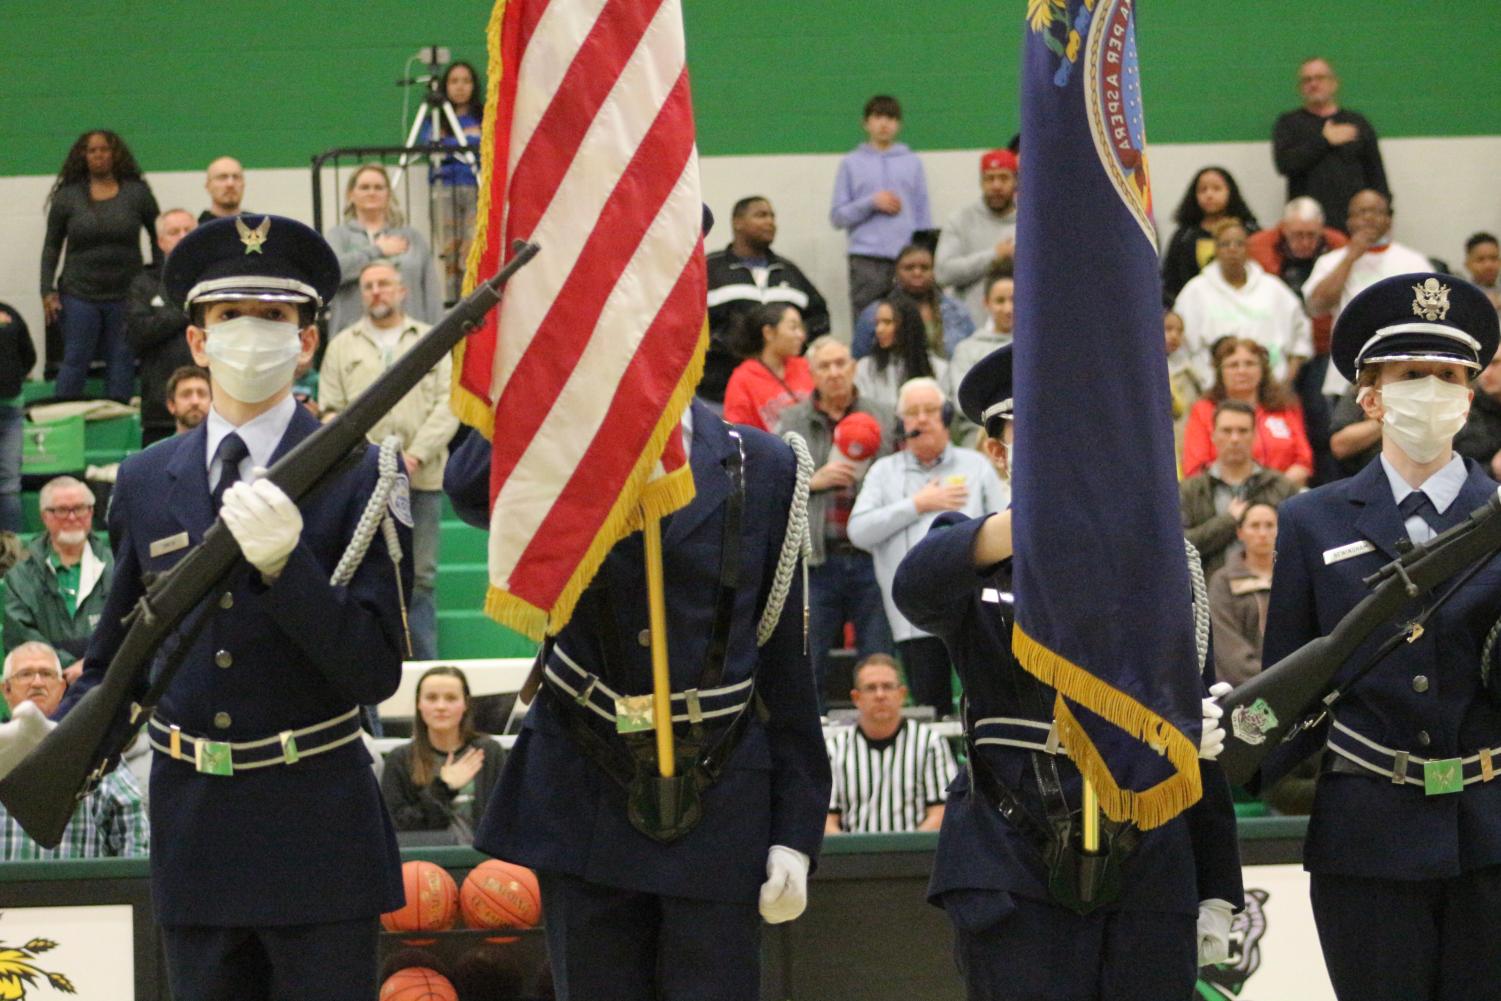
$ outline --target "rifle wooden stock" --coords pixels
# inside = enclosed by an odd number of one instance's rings
[[[1335,674],[1376,629],[1393,620],[1404,606],[1417,595],[1409,589],[1409,581],[1418,593],[1427,592],[1475,562],[1501,550],[1501,495],[1494,495],[1463,522],[1389,564],[1366,581],[1375,584],[1373,591],[1352,608],[1328,635],[1315,638],[1217,701],[1225,710],[1223,722],[1227,732],[1224,750],[1218,760],[1232,784],[1243,785],[1256,775],[1265,757],[1282,743],[1293,726],[1303,720],[1330,691]],[[1249,718],[1237,725],[1236,711],[1243,709]],[[1255,720],[1276,720],[1264,728],[1253,725]]]
[[[223,520],[216,520],[199,545],[151,583],[129,618],[130,625],[102,680],[84,695],[25,759],[0,781],[0,802],[38,844],[55,848],[79,800],[97,779],[113,767],[142,720],[134,718],[133,702],[144,692],[152,659],[158,647],[234,567],[242,554]],[[480,284],[345,410],[290,451],[268,471],[268,477],[295,501],[303,497],[365,442],[368,431],[498,304],[504,284],[539,251],[536,244],[516,243],[512,259],[492,279]]]

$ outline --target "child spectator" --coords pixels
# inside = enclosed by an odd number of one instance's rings
[[[893,97],[878,94],[865,104],[862,121],[867,140],[842,159],[837,175],[830,214],[832,226],[848,231],[849,297],[854,317],[891,287],[896,259],[902,247],[910,242],[914,231],[932,229],[925,175],[919,158],[905,145],[896,141],[903,120],[899,102]]]

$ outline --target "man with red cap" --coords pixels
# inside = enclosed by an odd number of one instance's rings
[[[984,279],[997,264],[1010,263],[1014,257],[1019,166],[1016,154],[1004,148],[983,153],[980,163],[981,199],[954,212],[942,230],[935,257],[935,277],[940,284],[951,287],[953,294],[962,299],[976,325],[983,324],[988,317],[984,302]]]
[[[862,659],[874,653],[894,653],[894,642],[884,610],[871,554],[850,543],[847,525],[862,479],[872,460],[893,452],[896,421],[893,411],[883,403],[860,397],[854,383],[855,366],[848,346],[828,334],[815,339],[805,352],[816,388],[810,398],[781,412],[777,432],[797,431],[807,442],[816,471],[811,478],[808,511],[813,554],[808,561],[809,646],[818,687],[820,711],[825,707],[824,683],[829,669],[831,648],[840,645],[845,623],[853,623],[858,654]]]

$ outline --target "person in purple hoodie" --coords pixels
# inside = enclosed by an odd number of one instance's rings
[[[925,177],[921,162],[908,146],[895,141],[901,127],[901,106],[895,98],[879,94],[866,101],[862,125],[868,138],[840,162],[829,216],[834,227],[848,231],[849,293],[853,316],[858,317],[862,309],[891,289],[896,258],[915,231],[933,228]]]

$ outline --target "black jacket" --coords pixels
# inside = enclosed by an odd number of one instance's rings
[[[181,309],[167,302],[162,292],[160,266],[147,266],[131,283],[127,300],[127,337],[140,364],[142,425],[148,442],[155,440],[148,432],[164,430],[167,436],[175,431],[175,421],[166,408],[165,397],[167,381],[178,367],[195,364],[184,336],[189,320]]]
[[[1287,200],[1306,195],[1312,197],[1323,207],[1327,225],[1347,231],[1348,202],[1357,191],[1370,188],[1389,196],[1389,190],[1375,130],[1363,116],[1356,112],[1342,108],[1331,117],[1336,123],[1356,125],[1360,133],[1356,139],[1340,146],[1330,146],[1322,132],[1326,118],[1300,108],[1280,115],[1273,129],[1273,151],[1276,170],[1287,177]]]
[[[745,263],[727,248],[707,254],[708,310],[711,338],[698,391],[700,397],[721,404],[730,374],[742,359],[730,347],[729,341],[738,319],[756,306],[767,302],[784,301],[797,306],[802,313],[809,341],[830,331],[830,323],[826,303],[816,288],[793,262],[767,250],[768,275],[765,289],[759,288]]]
[[[428,786],[418,787],[412,779],[411,768],[412,742],[393,748],[386,756],[381,781],[382,794],[398,831],[440,831],[449,828],[453,815],[454,792],[435,774]],[[484,750],[484,763],[474,780],[474,799],[461,819],[471,832],[477,827],[504,765],[506,753],[495,740],[482,736],[475,742]]]
[[[18,310],[6,303],[0,301],[0,398],[14,397],[20,393],[26,375],[36,362],[36,352],[27,325]]]

